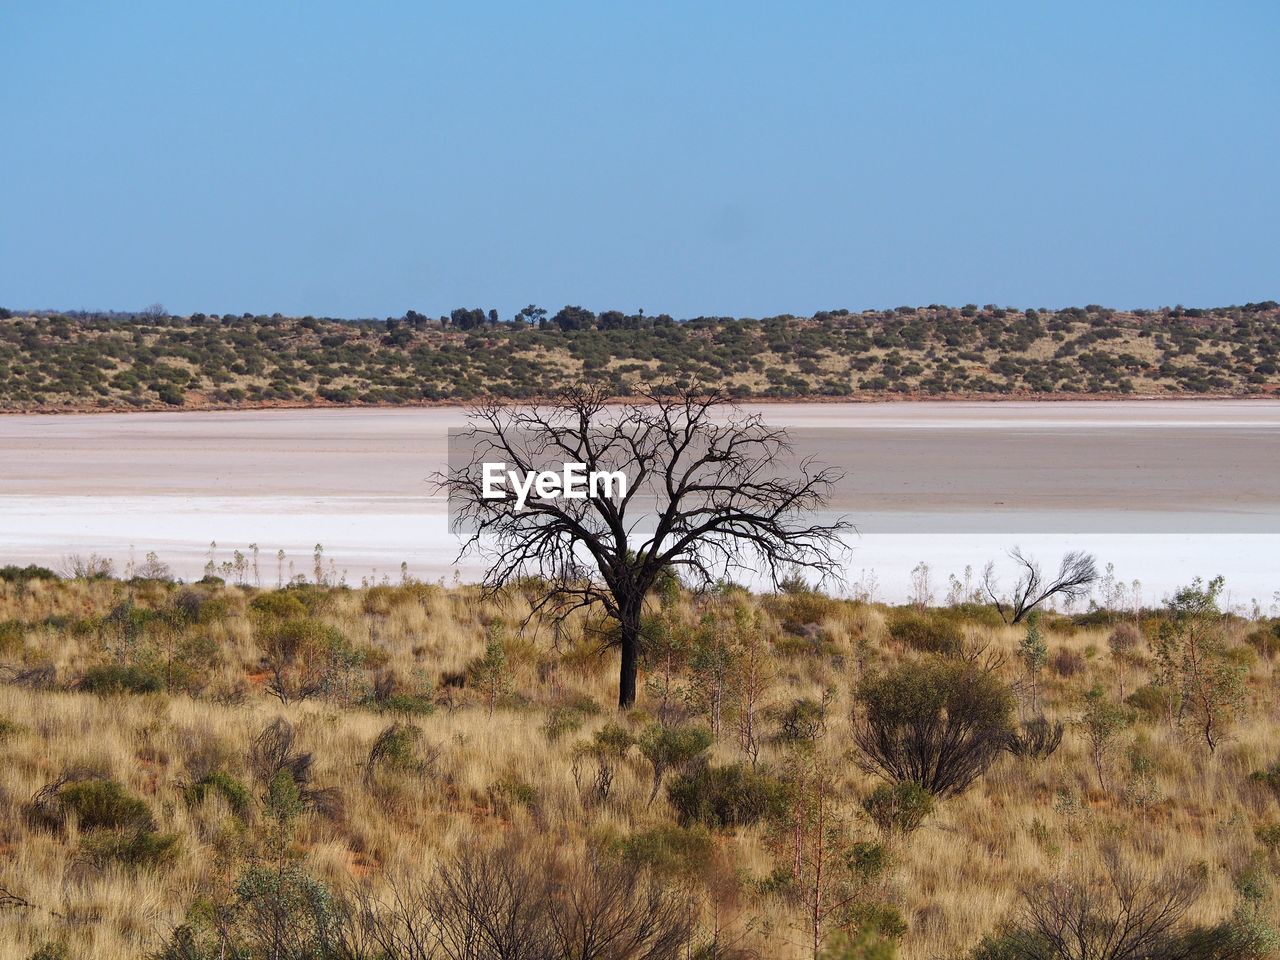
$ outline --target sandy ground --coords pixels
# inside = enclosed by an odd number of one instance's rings
[[[1153,597],[1194,575],[1226,574],[1236,599],[1258,598],[1266,606],[1280,583],[1272,562],[1280,547],[1280,403],[1204,401],[792,404],[759,407],[769,422],[792,428],[797,456],[812,454],[846,471],[831,507],[857,522],[849,579],[874,569],[882,596],[902,596],[914,563],[928,561],[937,583],[969,564],[976,569],[1016,542],[1049,558],[1070,546],[1093,550],[1124,579],[1141,578]],[[402,561],[418,576],[475,578],[477,563],[454,564],[457,542],[447,531],[442,500],[433,496],[427,478],[445,465],[448,429],[466,422],[459,408],[252,411],[0,417],[0,562],[60,563],[67,554],[97,552],[124,563],[153,549],[182,576],[198,576],[214,540],[217,562],[257,542],[263,582],[312,570],[312,545],[323,542],[326,555],[353,583],[370,575],[398,577]]]

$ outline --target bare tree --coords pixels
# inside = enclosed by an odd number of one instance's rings
[[[467,460],[436,479],[449,496],[453,528],[466,536],[459,556],[484,552],[494,557],[483,582],[489,594],[527,576],[540,578],[544,588],[534,608],[560,616],[599,603],[617,627],[608,641],[621,647],[619,707],[634,704],[644,598],[666,572],[680,572],[692,586],[707,587],[741,572],[777,583],[801,571],[825,580],[837,576],[844,547],[839,535],[851,526],[842,518],[824,521],[817,516],[840,473],[807,460],[794,461],[786,432],[736,408],[723,395],[688,391],[649,395],[641,403],[609,404],[606,392],[593,388],[576,388],[563,392],[555,403],[516,407],[486,404],[472,410],[470,427],[459,438],[472,446]],[[552,463],[581,464],[587,476],[623,473],[627,485],[581,499],[558,497],[518,499],[508,487],[502,496],[486,495],[484,464],[497,462],[525,477],[543,471]]]
[[[994,562],[988,563],[984,571],[983,590],[990,599],[1005,623],[1016,624],[1047,599],[1058,594],[1068,600],[1078,599],[1086,594],[1098,575],[1094,556],[1080,551],[1071,551],[1063,556],[1057,575],[1047,581],[1039,564],[1016,547],[1008,555],[1020,565],[1019,575],[1010,595],[1005,596],[996,578]]]
[[[549,876],[531,859],[532,854],[514,842],[501,847],[461,851],[440,866],[426,888],[426,908],[434,920],[443,956],[453,960],[483,960],[490,957],[505,960],[547,960],[552,954],[552,934],[544,911],[549,895]]]
[[[694,925],[687,891],[676,885],[665,885],[627,862],[608,862],[591,853],[581,865],[570,869],[557,885],[552,902],[545,911],[551,927],[556,956],[572,960],[672,960],[686,954]]]
[[[1036,936],[1039,947],[1026,954],[1036,960],[1130,960],[1134,958],[1189,956],[1180,942],[1186,915],[1201,897],[1206,885],[1204,871],[1189,866],[1154,877],[1144,875],[1123,860],[1115,849],[1107,848],[1102,851],[1102,869],[1093,874],[1045,882],[1023,890],[1025,929]]]
[[[663,883],[626,861],[607,861],[590,852],[582,859],[564,858],[516,837],[492,848],[469,842],[424,878],[391,877],[389,899],[376,899],[362,890],[348,908],[343,957],[393,957],[405,960],[673,960],[688,955],[695,917],[688,890],[678,884]]]

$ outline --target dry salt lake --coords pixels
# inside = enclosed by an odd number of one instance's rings
[[[1272,607],[1280,581],[1280,401],[1135,401],[1075,402],[785,404],[757,406],[769,422],[792,430],[798,456],[811,454],[846,471],[830,507],[854,521],[848,576],[850,591],[875,585],[876,599],[904,599],[913,567],[924,561],[940,598],[948,576],[999,559],[1016,544],[1052,566],[1064,549],[1092,550],[1124,585],[1138,579],[1149,603],[1195,576],[1225,575],[1232,605]],[[445,506],[426,479],[445,466],[448,430],[466,425],[460,407],[108,414],[77,416],[0,416],[0,563],[39,563],[57,568],[71,554],[110,556],[120,571],[152,550],[182,578],[199,578],[215,541],[217,564],[257,543],[264,586],[292,573],[311,575],[313,545],[323,543],[326,567],[349,582],[400,576],[402,562],[417,578],[476,579],[476,561],[455,564],[458,541],[447,529]]]

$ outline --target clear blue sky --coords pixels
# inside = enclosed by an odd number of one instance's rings
[[[1280,3],[1259,2],[721,3],[106,3],[9,0],[0,5],[3,78],[0,82],[0,304],[15,307],[136,309],[158,300],[173,310],[386,317],[412,308],[434,315],[458,305],[497,307],[504,317],[525,304],[748,315],[950,302],[1029,306],[1223,304],[1280,297]]]

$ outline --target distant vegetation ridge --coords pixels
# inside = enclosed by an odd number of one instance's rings
[[[375,321],[253,315],[171,315],[158,305],[134,314],[0,310],[0,411],[48,411],[324,405],[400,405],[545,397],[570,384],[601,382],[621,397],[668,384],[714,384],[743,399],[861,399],[910,397],[1274,395],[1280,387],[1280,304],[1270,301],[1224,308],[1117,311],[1096,305],[1058,310],[1016,309],[987,305],[908,307],[876,311],[823,310],[810,316],[671,318],[567,306],[555,313],[530,305],[509,319],[475,307],[432,318],[412,310],[401,317]]]

